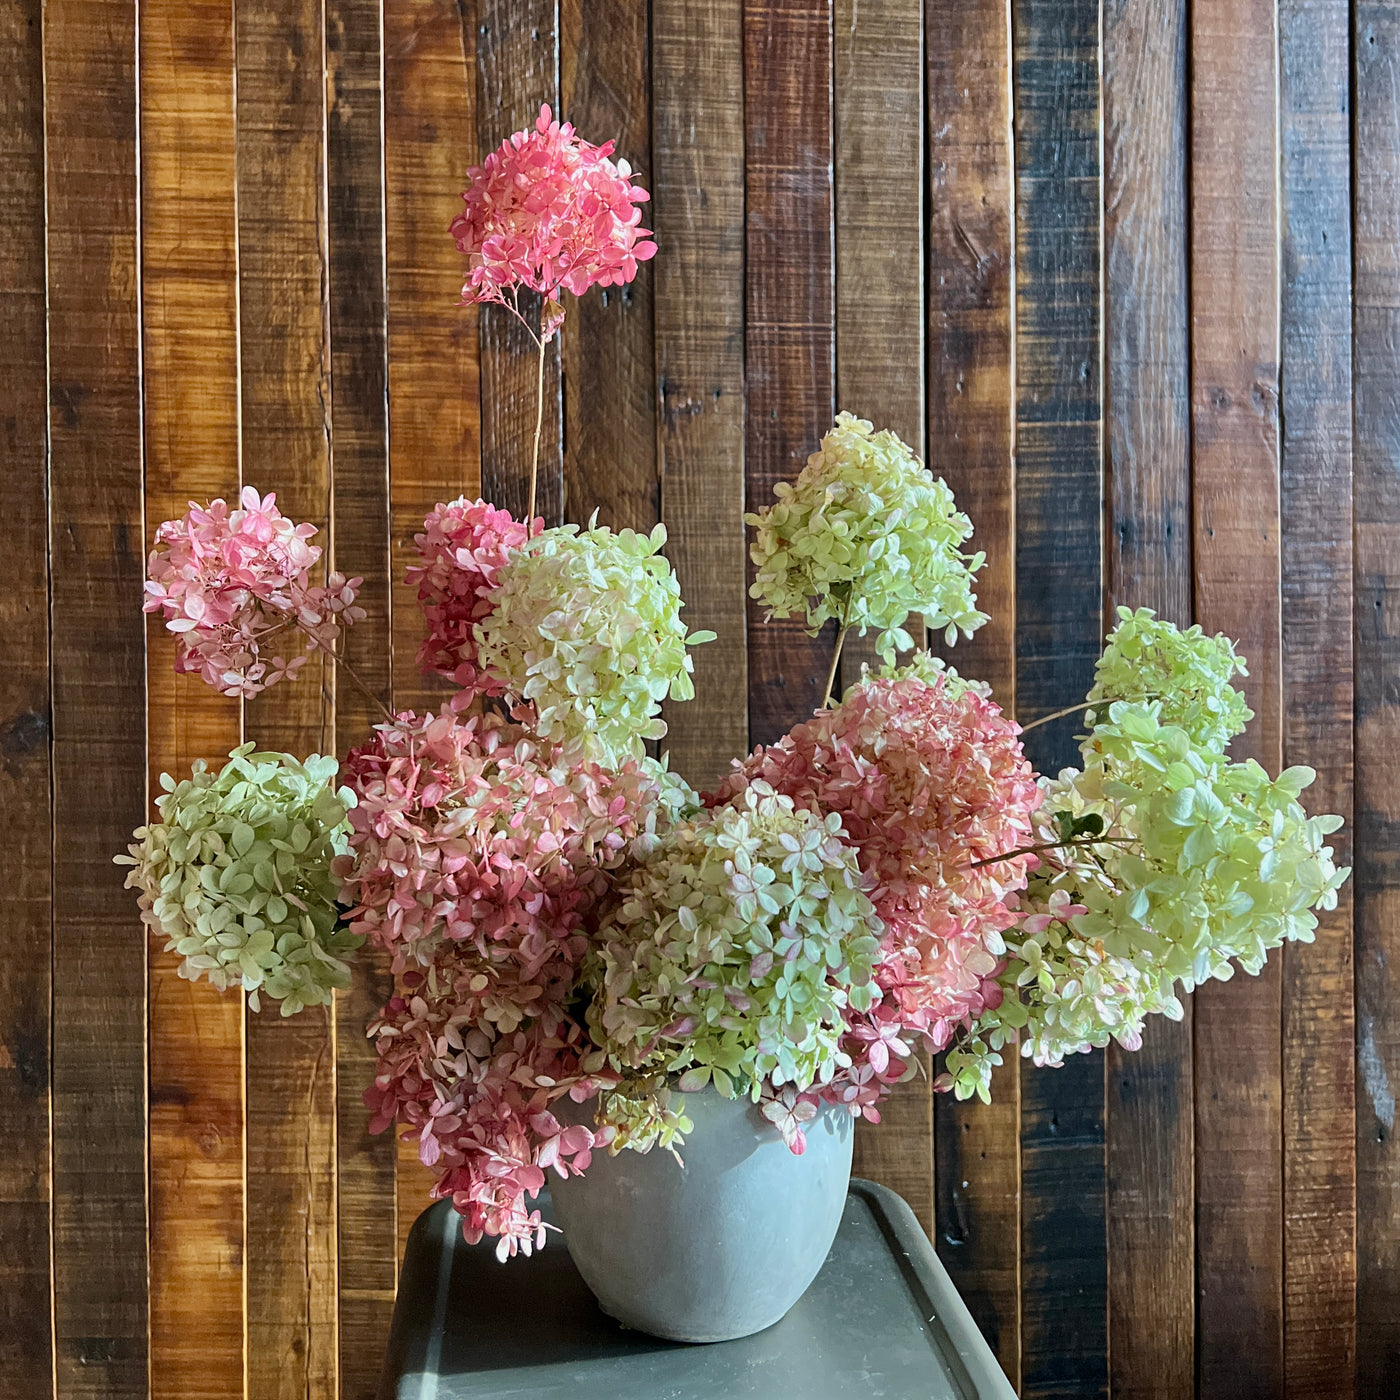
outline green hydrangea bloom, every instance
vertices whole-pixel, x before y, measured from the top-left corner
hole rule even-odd
[[[1253,715],[1242,694],[1230,684],[1235,676],[1247,675],[1245,663],[1224,635],[1209,636],[1197,625],[1183,630],[1157,617],[1150,609],[1118,608],[1119,624],[1110,634],[1095,670],[1096,681],[1087,698],[1091,702],[1160,702],[1162,723],[1182,727],[1194,742],[1221,755],[1231,739],[1243,731]],[[1095,723],[1092,710],[1087,723]]]
[[[847,693],[872,679],[900,681],[914,679],[930,686],[941,683],[949,696],[957,697],[971,692],[990,700],[993,688],[987,683],[962,677],[955,668],[942,659],[921,648],[915,651],[904,665],[885,663],[873,671],[867,663],[862,663],[860,678],[849,687]]]
[[[948,642],[971,633],[988,619],[976,609],[971,577],[985,562],[982,554],[966,555],[959,548],[973,533],[969,519],[955,508],[952,492],[943,481],[932,476],[894,432],[875,432],[870,423],[843,412],[794,482],[776,485],[776,504],[744,517],[757,531],[750,553],[758,571],[750,591],[775,617],[803,616],[812,635],[832,618],[864,633],[877,629],[877,649],[886,661],[915,644],[903,625],[912,613],[922,614],[929,628],[945,627]]]
[[[536,732],[545,740],[578,743],[591,758],[607,765],[644,754],[644,740],[663,737],[667,728],[659,716],[662,700],[694,698],[688,645],[712,639],[712,632],[688,633],[680,618],[681,602],[677,581],[661,550],[667,534],[660,524],[647,536],[628,529],[615,533],[592,522],[586,531],[573,524],[546,530],[513,553],[492,594],[493,610],[476,628],[480,663],[502,677],[512,693],[537,707]]]
[[[162,774],[163,795],[155,800],[162,820],[137,829],[128,856],[116,856],[117,863],[131,866],[125,885],[138,889],[143,921],[166,939],[166,950],[181,954],[180,975],[194,981],[203,977],[222,990],[239,984],[248,991],[250,1008],[258,1011],[260,993],[280,1002],[282,1015],[332,1001],[334,989],[348,987],[351,975],[346,959],[364,940],[338,924],[337,886],[330,861],[346,849],[347,810],[355,802],[350,790],[333,786],[339,768],[334,758],[313,755],[304,762],[284,753],[258,752],[250,741],[235,749],[217,774],[197,760],[190,778],[178,783]]]
[[[838,816],[821,819],[757,784],[732,803],[674,827],[654,853],[623,881],[614,908],[601,929],[587,975],[596,991],[586,1019],[610,1066],[626,1075],[679,1073],[681,1091],[691,1092],[711,1081],[726,1096],[744,1092],[756,1099],[766,1083],[803,1089],[829,1080],[843,1060],[839,1045],[845,1007],[868,1010],[875,994],[871,976],[883,929],[865,892],[855,852],[845,843]]]

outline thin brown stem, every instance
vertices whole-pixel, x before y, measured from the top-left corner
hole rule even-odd
[[[1099,700],[1082,702],[1048,714],[1034,721],[1021,726],[1023,733],[1027,732],[1064,717],[1092,708],[1102,706],[1105,702]]]
[[[976,869],[1021,856],[1051,850],[1102,845],[1128,846],[1134,844],[1130,838],[1102,836],[1040,843],[1019,848],[971,863],[969,868]]]
[[[833,688],[845,638],[849,629],[849,619],[853,598],[848,597],[843,611],[833,654],[826,681],[822,708],[828,708],[831,704]]]
[[[528,511],[526,517],[527,529],[532,530],[536,512],[538,468],[544,406],[545,361],[546,343],[542,337],[537,339],[538,352],[537,397],[537,411],[534,435],[529,490]]]
[[[345,658],[332,649],[324,646],[306,626],[298,621],[297,626],[312,642],[314,650],[322,652],[331,657],[332,661],[347,674],[354,683],[390,723],[395,722],[393,713],[359,675]]]

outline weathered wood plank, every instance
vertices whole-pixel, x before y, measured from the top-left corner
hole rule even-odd
[[[1106,555],[1109,606],[1146,606],[1181,626],[1191,622],[1190,451],[1186,179],[1186,0],[1111,0],[1104,9],[1105,409],[1108,520]],[[1194,1394],[1195,1281],[1194,1258],[1192,1062],[1190,1024],[1157,1018],[1133,1054],[1112,1043],[1107,1051],[1109,1330],[1112,1393],[1116,1396],[1184,1400]]]
[[[64,1400],[120,1400],[147,1395],[148,1356],[145,939],[120,869],[110,862],[145,816],[144,625],[138,610],[142,576],[141,400],[137,268],[136,12],[131,3],[49,0],[44,9],[49,346],[50,464],[49,469],[54,826],[52,983],[53,1304],[56,1395]]]
[[[0,605],[0,803],[7,814],[8,878],[0,895],[0,925],[6,929],[6,956],[0,972],[0,1178],[0,1383],[16,1395],[51,1394],[53,1383],[50,1251],[52,1184],[50,1156],[50,962],[53,835],[51,801],[51,725],[48,617],[47,388],[45,304],[44,109],[41,6],[33,0],[13,0],[0,6],[0,46],[9,57],[9,79],[0,92],[0,320],[6,330],[0,348],[0,477],[5,483],[9,578]]]
[[[1102,553],[1100,274],[1101,203],[1098,6],[1089,0],[1022,0],[1013,7],[1017,247],[1016,296],[1016,692],[1018,717],[1028,721],[1081,699],[1090,686],[1101,637]],[[1104,1060],[1096,1055],[1075,1057],[1060,1070],[1022,1069],[1021,1374],[1023,1396],[1094,1396],[1107,1394],[1107,1297]],[[1078,761],[1073,718],[1049,724],[1028,737],[1027,752],[1042,773]]]
[[[421,675],[415,660],[424,624],[414,592],[403,582],[425,514],[437,503],[482,493],[477,314],[455,306],[466,266],[446,229],[459,208],[466,168],[477,162],[474,6],[439,0],[429,6],[414,0],[388,0],[384,7],[386,228],[387,232],[393,677],[394,708],[421,711],[446,704],[450,684]],[[398,1150],[398,1257],[412,1223],[426,1206],[431,1176],[418,1160],[416,1144],[401,1144]]]
[[[1392,0],[1365,0],[1354,8],[1354,270],[1355,665],[1355,892],[1357,1069],[1360,1086],[1357,1120],[1358,1395],[1377,1400],[1389,1394],[1400,1371],[1400,1138],[1396,1134],[1395,1101],[1400,1079],[1400,783],[1400,573],[1400,481],[1394,467],[1400,452],[1400,366],[1393,349],[1400,340],[1400,6]]]
[[[663,705],[669,731],[665,743],[674,768],[698,787],[712,784],[747,747],[746,554],[744,539],[744,137],[742,0],[699,6],[680,0],[654,0],[652,11],[653,203],[646,206],[659,245],[654,270],[657,460],[661,486],[661,514],[669,533],[667,553],[676,571],[690,625],[715,631],[718,639],[694,651],[696,701]]]
[[[897,433],[921,457],[924,450],[924,307],[922,259],[910,255],[923,246],[922,0],[835,0],[833,16],[836,264],[836,405]],[[905,1197],[931,1236],[934,1230],[933,1106],[927,1056],[920,1056],[923,1073],[899,1087],[883,1107],[880,1125],[858,1124],[855,1147],[856,1174],[883,1182]],[[861,663],[878,664],[873,635],[848,638],[840,661],[843,685],[859,677]]]
[[[326,153],[328,205],[327,262],[331,382],[331,512],[336,566],[349,577],[363,577],[358,602],[368,615],[342,638],[343,654],[382,702],[390,703],[392,685],[386,297],[381,9],[379,0],[327,0],[324,17],[327,61]],[[396,1152],[392,1134],[370,1136],[362,1094],[373,1077],[375,1057],[364,1027],[392,992],[385,954],[365,948],[357,957],[352,987],[336,1005],[336,1168],[340,1394],[347,1400],[373,1400],[394,1298],[397,1264]],[[340,756],[364,739],[381,714],[356,686],[337,679],[333,750]]]
[[[329,391],[325,296],[324,121],[321,7],[315,0],[273,6],[262,0],[236,0],[237,66],[237,160],[240,279],[242,450],[244,480],[264,492],[275,491],[284,514],[317,525],[322,549],[330,548]],[[337,1392],[335,1144],[335,1056],[331,1008],[311,1008],[284,1020],[270,1004],[248,1018],[246,1030],[248,1390],[251,1397],[331,1396]],[[304,755],[332,745],[335,680],[328,657],[314,656],[293,681],[276,686],[245,707],[245,731],[263,747]],[[323,577],[329,563],[324,554],[316,572]]]
[[[515,130],[534,126],[542,102],[559,109],[559,41],[556,0],[477,0],[476,89],[477,156],[483,158]],[[522,519],[527,508],[536,412],[539,351],[514,316],[500,307],[482,307],[480,314],[481,438],[482,490],[487,499]],[[558,336],[545,349],[544,415],[539,452],[537,513],[550,525],[561,523],[565,510],[562,437],[563,431],[560,354]],[[535,324],[538,298],[522,294],[521,310]],[[572,298],[563,296],[572,311]]]
[[[775,483],[794,477],[832,424],[834,409],[834,273],[832,159],[832,17],[830,0],[755,0],[745,6],[746,254],[746,367],[747,374],[746,497],[755,507],[770,504]],[[749,737],[752,744],[771,743],[821,704],[835,634],[809,639],[799,618],[764,623],[762,605],[749,601]]]
[[[145,546],[161,521],[183,514],[190,500],[236,499],[239,483],[233,13],[229,3],[167,4],[153,1],[142,8],[142,270],[145,391]],[[151,1390],[156,1397],[241,1397],[245,1392],[243,997],[177,978],[178,957],[152,938],[150,969]],[[240,704],[212,691],[198,677],[174,675],[174,638],[152,625],[148,669],[149,792],[156,793],[161,772],[184,778],[197,758],[217,766],[241,737]]]
[[[601,524],[649,532],[659,519],[652,268],[643,264],[636,279],[626,287],[596,289],[570,306],[562,346],[565,399],[565,510],[571,519],[584,520],[598,507]],[[643,188],[651,189],[648,9],[629,0],[563,0],[559,7],[562,110],[582,138],[599,145],[612,138],[617,144],[615,159],[627,159]],[[653,205],[640,205],[645,227]]]
[[[1279,5],[1282,279],[1280,350],[1281,418],[1282,658],[1285,707],[1284,763],[1312,765],[1319,775],[1308,805],[1352,817],[1353,642],[1352,631],[1352,388],[1349,14],[1346,6],[1327,0],[1281,0]],[[1285,1387],[1289,1396],[1340,1397],[1352,1395],[1356,1361],[1356,1181],[1354,995],[1350,889],[1344,889],[1339,909],[1322,920],[1315,943],[1287,947],[1283,965],[1283,1095]],[[1334,838],[1340,857],[1350,860],[1350,825]]]
[[[990,1],[929,0],[925,8],[929,185],[928,354],[928,463],[947,482],[974,525],[973,545],[988,554],[977,584],[979,604],[991,619],[975,636],[944,652],[962,672],[988,682],[1002,707],[1015,714],[1015,533],[1013,467],[1012,301],[1013,225],[1010,42],[1007,5]],[[936,1243],[941,1257],[1014,1386],[1020,1376],[1020,1065],[1013,1054],[995,1078],[992,1105],[959,1104],[949,1095],[935,1096],[936,1186]]]
[[[1276,205],[1275,7],[1267,0],[1192,5],[1191,277],[1192,307],[1193,490],[1196,619],[1209,631],[1223,631],[1238,641],[1251,669],[1245,690],[1258,717],[1233,749],[1276,770],[1281,760],[1278,443],[1278,263]],[[1262,976],[1206,986],[1195,997],[1196,1153],[1198,1208],[1198,1385],[1205,1394],[1278,1395],[1283,1388],[1280,972],[1278,958]]]

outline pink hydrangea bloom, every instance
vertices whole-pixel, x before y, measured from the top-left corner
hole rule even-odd
[[[820,814],[837,813],[874,887],[871,897],[887,927],[876,977],[884,997],[864,1018],[853,1018],[842,1046],[853,1062],[827,1095],[866,1115],[891,1084],[909,1072],[904,1060],[914,1035],[936,1050],[946,1047],[956,1026],[976,1016],[997,992],[1003,932],[1015,922],[1014,895],[1025,884],[1028,856],[977,868],[976,863],[1027,843],[1041,794],[1019,744],[1019,728],[979,691],[951,686],[940,675],[931,684],[920,678],[871,679],[853,688],[839,706],[796,728],[779,743],[743,759],[710,802],[724,802],[750,785],[764,784]]]
[[[186,515],[159,526],[148,565],[144,611],[163,613],[166,626],[179,640],[175,670],[195,673],[226,695],[250,697],[298,669],[311,649],[333,651],[340,629],[366,616],[354,602],[362,580],[331,572],[324,586],[311,584],[309,573],[321,557],[320,548],[307,542],[317,529],[309,523],[295,524],[277,511],[275,493],[262,498],[255,488],[244,487],[237,510],[218,498],[204,507],[192,502]],[[306,648],[290,659],[266,646],[274,634],[284,641],[299,636]]]
[[[432,1195],[451,1199],[471,1244],[488,1235],[499,1238],[498,1256],[503,1259],[545,1243],[539,1211],[530,1206],[551,1168],[561,1176],[587,1169],[593,1148],[610,1142],[613,1130],[561,1124],[548,1106],[566,1095],[583,1103],[607,1080],[581,1073],[580,1059],[589,1046],[580,1027],[557,1007],[508,1033],[475,1014],[474,967],[455,945],[445,945],[429,970],[404,974],[401,991],[383,1009],[370,1028],[378,1053],[376,1077],[363,1097],[372,1114],[371,1131],[379,1132],[397,1120],[418,1143],[420,1159],[437,1175]]]
[[[634,279],[638,263],[654,256],[655,248],[635,206],[648,200],[648,193],[633,182],[626,161],[612,161],[613,141],[597,147],[577,137],[571,124],[557,122],[545,104],[534,127],[514,133],[478,167],[469,170],[463,210],[450,225],[458,247],[470,262],[462,303],[507,302],[521,286],[544,295],[550,304],[543,319],[546,340],[563,318],[557,301],[561,287],[580,297],[593,285],[621,285]]]
[[[533,532],[507,512],[480,500],[469,502],[463,497],[449,504],[438,504],[426,518],[423,532],[414,537],[420,562],[407,569],[407,583],[415,587],[429,628],[417,656],[421,668],[455,681],[465,697],[504,694],[504,684],[480,666],[474,628],[493,608],[489,597],[510,554],[543,528],[543,520],[535,520]]]

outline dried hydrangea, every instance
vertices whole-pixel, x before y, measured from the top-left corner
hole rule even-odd
[[[490,302],[512,305],[519,287],[543,294],[549,303],[543,326],[546,340],[563,317],[558,298],[561,288],[581,297],[592,285],[622,285],[635,279],[638,263],[653,257],[656,249],[636,207],[650,197],[633,179],[626,160],[612,161],[613,141],[597,147],[577,137],[571,124],[558,122],[545,104],[534,127],[514,133],[479,166],[468,171],[463,209],[450,226],[459,250],[468,258],[469,271],[462,295],[463,304]]]
[[[220,989],[242,985],[255,1012],[262,994],[280,1003],[283,1016],[333,1000],[333,990],[350,985],[347,957],[363,940],[340,925],[332,858],[345,849],[347,811],[355,799],[346,789],[336,789],[337,761],[316,754],[302,762],[287,754],[259,752],[248,742],[235,749],[217,774],[197,760],[190,778],[178,783],[162,774],[163,795],[155,800],[161,819],[136,830],[129,854],[115,859],[131,867],[125,885],[138,889],[143,921],[182,957],[180,975],[193,981],[203,977]]]
[[[309,581],[322,550],[307,542],[317,531],[311,523],[296,524],[276,510],[274,493],[262,498],[254,487],[244,487],[237,510],[219,498],[202,507],[192,502],[186,516],[160,524],[148,565],[144,611],[162,613],[167,628],[179,639],[175,671],[195,673],[223,694],[249,698],[296,671],[314,649],[333,653],[340,629],[366,617],[355,601],[362,580],[331,572],[324,586]],[[284,654],[286,642],[299,634],[304,650],[288,659]],[[267,643],[275,636],[281,640],[271,652]]]
[[[667,534],[660,524],[648,536],[625,529],[617,533],[592,523],[586,531],[573,524],[543,531],[515,552],[491,594],[492,609],[476,628],[479,664],[503,678],[507,691],[535,708],[532,727],[543,740],[578,743],[597,762],[614,765],[645,753],[644,740],[663,737],[667,728],[659,716],[663,699],[684,700],[694,697],[688,645],[712,639],[712,632],[686,633],[677,581],[661,550]]]
[[[508,513],[479,499],[469,502],[463,497],[449,504],[439,504],[426,517],[423,531],[414,537],[419,563],[408,568],[406,582],[415,589],[427,623],[427,633],[416,657],[421,668],[455,681],[465,697],[502,695],[505,683],[481,667],[477,653],[476,626],[492,612],[492,593],[511,557],[527,540],[531,531]],[[544,522],[536,521],[535,533]]]
[[[394,954],[396,971],[433,961],[439,944],[448,940],[474,976],[458,1008],[507,1032],[569,996],[587,941],[580,920],[607,887],[603,873],[652,848],[678,812],[695,799],[686,786],[651,760],[627,760],[616,770],[603,769],[492,714],[464,719],[451,715],[400,716],[395,725],[379,725],[372,742],[348,754],[344,774],[357,801],[350,817],[349,853],[336,863],[353,929]]]
[[[1161,722],[1182,727],[1195,743],[1222,755],[1231,739],[1242,732],[1253,715],[1242,693],[1231,684],[1235,676],[1247,675],[1245,663],[1224,635],[1209,636],[1197,625],[1183,630],[1156,617],[1150,609],[1118,608],[1119,624],[1110,634],[1095,670],[1095,683],[1087,698],[1101,710],[1112,700],[1161,704]],[[1092,726],[1095,716],[1091,710],[1086,721]]]
[[[587,1014],[592,1038],[619,1074],[680,1073],[678,1088],[689,1093],[711,1082],[724,1095],[746,1094],[757,1100],[768,1089],[803,1091],[831,1081],[844,1062],[840,1045],[847,1009],[866,1011],[878,995],[870,976],[882,929],[837,816],[816,817],[781,795],[754,790],[743,793],[733,803],[673,828],[654,853],[623,879],[597,938],[589,979],[597,988]]]
[[[872,899],[886,930],[876,977],[885,995],[880,1026],[866,1027],[864,1037],[918,1035],[941,1050],[958,1024],[981,1012],[1003,950],[1001,934],[1015,922],[1014,894],[1025,884],[1026,857],[977,865],[1029,841],[1041,793],[1019,743],[1019,728],[980,690],[928,662],[910,669],[925,673],[869,678],[849,690],[840,705],[795,728],[776,745],[758,749],[734,771],[711,801],[723,802],[752,788],[782,793],[810,812],[838,817],[872,884]],[[898,1008],[897,1029],[886,1032],[892,1007]]]
[[[776,504],[744,517],[757,530],[751,553],[757,572],[750,594],[765,604],[771,617],[803,616],[813,636],[829,619],[859,631],[878,630],[877,648],[886,661],[914,644],[904,625],[911,613],[921,613],[930,628],[945,627],[950,643],[960,631],[968,636],[987,619],[976,609],[971,580],[985,556],[964,554],[959,548],[973,533],[968,518],[956,510],[950,488],[927,470],[892,431],[874,432],[870,423],[843,412],[794,482],[776,485]]]

